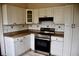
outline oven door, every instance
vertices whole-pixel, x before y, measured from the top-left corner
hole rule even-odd
[[[35,50],[43,51],[44,52],[48,52],[49,54],[50,50],[50,41],[37,38],[35,38]]]

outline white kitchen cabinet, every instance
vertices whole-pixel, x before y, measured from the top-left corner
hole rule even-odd
[[[71,26],[73,23],[73,19],[74,21],[73,16],[73,5],[68,5],[64,7],[64,17],[65,25],[67,25]]]
[[[5,55],[12,56],[16,55],[15,54],[14,41],[12,38],[5,37],[4,40],[5,38]]]
[[[45,8],[45,14],[46,12],[45,16],[47,17],[51,17],[52,15],[52,8]]]
[[[20,55],[25,52],[24,45],[24,41],[22,37],[16,38],[5,37],[5,42],[6,54],[8,56],[15,56]]]
[[[26,24],[32,24],[33,22],[33,9],[26,9]]]
[[[5,43],[6,55],[9,56],[14,56],[23,55],[21,54],[29,50],[30,48],[30,38],[31,40],[30,35],[25,35],[27,36],[18,37],[14,38],[10,37],[5,37]]]
[[[24,42],[25,50],[28,51],[29,50],[31,46],[30,47],[31,43],[31,35],[29,34],[30,35],[26,35],[24,38]]]
[[[65,20],[65,25],[64,38],[64,44],[63,55],[66,56],[79,56],[79,50],[78,52],[79,46],[77,45],[79,45],[78,41],[79,43],[79,23],[78,25],[79,21],[78,18],[79,18],[78,14],[79,16],[79,6],[78,8],[79,5],[75,4],[73,5],[69,5],[65,6],[65,15],[64,13],[65,17],[64,16]]]
[[[71,50],[71,56],[79,56],[79,27],[75,27],[74,29],[73,27],[73,34],[72,39],[73,37],[72,41]]]
[[[56,37],[52,36],[51,39],[51,55],[62,56],[63,54],[63,42],[64,38],[60,37]]]
[[[74,9],[73,10],[74,14],[73,19],[74,17],[74,23],[76,27],[79,27],[79,5],[75,4],[77,5],[74,5]]]
[[[38,9],[33,9],[33,22],[34,24],[38,24],[39,22],[38,11]]]
[[[24,43],[25,41],[23,37],[18,37],[20,38],[16,38],[14,42],[15,55],[18,56],[16,55],[20,55],[26,51]]]
[[[71,56],[79,56],[79,5],[75,4],[77,5],[73,5],[74,8],[73,9],[74,15],[73,13],[74,17],[73,15],[74,22],[73,20],[74,27],[72,28],[73,32],[72,37],[74,39],[72,39],[71,52]]]
[[[54,7],[54,23],[57,24],[64,24],[64,6],[59,6],[61,7]]]
[[[45,8],[41,8],[40,10],[39,8],[39,17],[46,17]]]
[[[39,9],[39,17],[51,17],[52,14],[51,11],[53,9],[49,8],[43,8]]]
[[[72,36],[73,32],[71,26],[65,26],[64,35],[64,42],[63,55],[66,56],[70,56],[71,52],[71,48],[72,38],[73,40]]]
[[[54,17],[54,8],[52,6],[51,11],[51,17]]]
[[[18,7],[5,4],[2,5],[3,15],[3,25],[7,25],[20,24],[25,24],[25,19],[26,17],[25,16],[26,12],[25,14],[26,10],[24,8],[20,8]]]
[[[73,32],[72,34],[73,31],[72,30],[73,18],[73,5],[69,5],[65,6],[65,7],[64,11],[65,9],[64,15],[65,23],[64,36],[64,42],[63,55],[66,56],[70,56],[71,52],[71,48],[72,38],[73,40],[72,36]]]
[[[15,9],[16,11],[16,21],[15,19],[16,23],[17,24],[25,24],[26,22],[26,9],[16,7]]]

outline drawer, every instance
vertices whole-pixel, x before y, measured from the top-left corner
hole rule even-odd
[[[56,41],[54,40],[59,41],[64,41],[64,38],[62,37],[56,37],[52,36],[51,39],[51,41]]]
[[[64,41],[64,38],[60,37],[57,37],[56,40],[59,41]]]
[[[51,35],[51,40],[56,40],[56,37],[52,36]]]
[[[52,55],[56,55],[61,56],[62,55],[63,47],[63,42],[61,41],[52,41],[51,44],[51,53]]]

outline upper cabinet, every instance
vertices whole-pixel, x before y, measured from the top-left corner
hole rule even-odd
[[[39,17],[46,17],[45,9],[43,8],[41,8],[41,10],[40,8],[38,12],[39,12],[38,16],[39,14]]]
[[[38,9],[33,9],[33,23],[35,24],[39,23],[38,11]]]
[[[38,13],[39,11],[39,17],[51,17],[52,15],[51,11],[53,10],[50,8],[43,8],[39,9]]]
[[[26,9],[26,24],[32,24],[33,23],[33,19],[32,21],[33,18],[32,15],[33,17],[33,9]]]
[[[75,4],[77,5],[74,5],[74,10],[73,8],[74,12],[74,18],[73,16],[74,20],[74,23],[76,27],[79,27],[79,5]]]
[[[48,8],[43,8],[39,9],[39,11],[37,12],[39,12],[38,16],[41,17],[54,17],[54,23],[57,24],[64,24],[64,6],[57,6],[59,7],[54,7],[50,8],[52,7]]]
[[[52,8],[45,8],[45,14],[46,12],[45,16],[48,17],[52,17],[53,14],[52,13],[53,9],[52,11]]]
[[[54,23],[57,24],[64,24],[64,7],[62,6],[58,6],[60,7],[54,7]]]
[[[65,25],[70,25],[70,27],[72,23],[73,25],[73,5],[66,5],[64,9],[64,17]]]
[[[5,4],[2,5],[3,13],[3,25],[8,25],[21,24],[25,24],[26,19],[25,21],[26,16],[25,18],[26,12],[25,14],[26,10],[24,8],[20,8],[18,7]]]

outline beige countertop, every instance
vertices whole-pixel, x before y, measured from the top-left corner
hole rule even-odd
[[[40,33],[40,30],[29,29],[27,30],[18,31],[6,33],[4,33],[5,38],[6,37],[21,37],[32,33],[36,34]],[[51,33],[51,36],[64,37],[64,32],[57,32],[56,30],[55,34]]]

